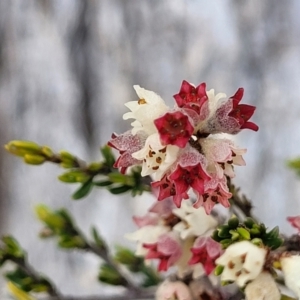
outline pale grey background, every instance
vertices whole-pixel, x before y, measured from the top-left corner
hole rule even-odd
[[[285,160],[300,154],[300,36],[299,1],[264,0],[217,0],[213,1],[197,0],[39,0],[0,0],[0,141],[2,145],[12,139],[27,139],[50,145],[56,150],[67,149],[89,161],[99,159],[99,146],[105,144],[113,131],[122,132],[129,127],[129,122],[123,121],[121,116],[126,110],[123,104],[128,101],[137,99],[131,85],[138,84],[159,94],[171,105],[173,94],[177,93],[183,79],[196,83],[206,81],[208,87],[231,96],[240,85],[246,89],[244,103],[256,105],[257,109],[254,119],[260,126],[259,133],[244,130],[238,137],[238,144],[249,149],[246,157],[247,167],[237,169],[237,177],[235,181],[254,202],[256,215],[270,227],[279,224],[283,232],[294,232],[285,221],[286,216],[300,214],[300,182],[292,172],[285,167]],[[111,244],[124,243],[123,234],[135,229],[131,219],[131,214],[150,205],[151,199],[110,196],[107,192],[95,191],[86,200],[73,202],[68,198],[76,186],[67,186],[57,181],[56,177],[60,172],[55,166],[31,167],[23,165],[20,161],[1,150],[0,162],[1,168],[1,234],[13,233],[30,253],[30,263],[54,279],[65,294],[101,294],[105,292],[96,282],[94,278],[98,270],[98,260],[91,255],[82,255],[76,252],[57,251],[53,241],[43,242],[36,237],[41,225],[36,221],[33,211],[35,204],[43,202],[55,208],[65,206],[73,213],[82,229],[87,233],[92,225],[96,225]]]

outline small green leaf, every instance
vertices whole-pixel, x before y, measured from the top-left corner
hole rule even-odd
[[[46,205],[41,204],[36,206],[35,211],[39,219],[43,222],[51,229],[55,232],[59,232],[60,231],[66,226],[66,222],[63,217],[60,216],[56,213],[50,210]]]
[[[220,265],[217,265],[214,271],[214,274],[217,276],[221,275],[224,269],[224,266]]]
[[[115,158],[112,152],[112,149],[107,145],[103,146],[105,147],[100,148],[100,150],[104,158],[106,163],[109,167],[113,167],[113,166],[115,162]]]
[[[24,158],[25,163],[33,165],[38,165],[43,164],[46,160],[46,158],[44,156],[36,154],[26,154],[25,153]]]
[[[237,228],[238,224],[239,226],[239,219],[237,217],[233,217],[228,220],[228,225],[230,229],[234,229]]]
[[[105,263],[101,266],[100,271],[98,278],[100,281],[111,285],[123,285],[125,284],[124,280],[116,270],[111,266]]]
[[[86,245],[85,241],[79,236],[77,235],[75,236],[61,235],[58,243],[61,248],[68,248],[66,249],[76,248],[85,249]]]
[[[250,240],[251,238],[250,233],[247,229],[240,227],[236,229],[239,234],[242,238],[246,240]]]
[[[229,226],[225,225],[221,225],[219,230],[218,235],[220,238],[229,238],[230,236],[230,232],[229,234],[230,229]]]
[[[108,180],[106,181],[98,181],[94,182],[95,187],[96,186],[103,187],[111,185],[112,183],[112,182]]]
[[[51,148],[47,146],[43,146],[41,149],[42,154],[49,158],[51,158],[54,154]]]
[[[87,181],[87,180],[91,177],[82,171],[80,170],[72,170],[74,171],[69,171],[65,173],[64,173],[58,177],[59,180],[63,182],[70,183],[75,183],[80,182],[82,183]]]
[[[93,181],[91,180],[94,178],[91,178],[83,184],[82,185],[72,196],[72,197],[74,200],[78,200],[81,199],[89,194],[92,189],[93,185]]]
[[[124,185],[123,186],[117,187],[115,187],[109,188],[109,191],[113,194],[121,194],[126,192],[130,190],[132,187]]]
[[[104,240],[103,240],[98,232],[95,227],[92,227],[92,235],[96,244],[99,248],[103,248],[105,244]]]
[[[15,257],[23,258],[25,254],[23,250],[19,244],[16,239],[11,236],[5,236],[1,238],[7,248],[3,249],[6,253]]]
[[[244,224],[247,228],[251,229],[255,223],[255,222],[252,218],[248,217],[244,222]]]
[[[140,264],[144,261],[139,257],[135,256],[134,252],[129,249],[119,246],[116,247],[115,260],[120,263],[128,266],[132,272],[138,272],[139,270]]]

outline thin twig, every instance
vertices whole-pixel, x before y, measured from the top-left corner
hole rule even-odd
[[[37,283],[46,283],[48,288],[47,292],[49,295],[55,299],[59,300],[63,300],[64,298],[63,297],[52,282],[47,278],[43,277],[40,276],[38,272],[34,270],[34,268],[30,265],[28,263],[25,258],[19,258],[11,256],[13,257],[8,258],[15,263],[21,269],[31,278]]]

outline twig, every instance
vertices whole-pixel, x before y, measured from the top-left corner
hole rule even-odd
[[[59,300],[63,300],[64,299],[60,293],[55,286],[48,278],[42,277],[34,270],[32,266],[29,265],[25,258],[19,258],[11,256],[9,259],[15,263],[23,271],[31,278],[37,283],[46,283],[48,288],[47,293],[52,297],[55,299]]]

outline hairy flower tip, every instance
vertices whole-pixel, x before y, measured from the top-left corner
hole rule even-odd
[[[198,195],[197,200],[194,204],[194,207],[197,208],[201,206],[203,206],[207,214],[210,214],[214,206],[218,203],[222,205],[227,208],[230,206],[229,200],[232,196],[228,189],[226,177],[224,176],[221,178],[218,177],[217,174],[211,174],[211,179],[208,181],[206,181],[204,187],[205,191],[202,195],[200,194]]]
[[[137,248],[135,254],[138,256],[144,256],[146,255],[148,251],[147,249],[143,247],[144,243],[148,244],[152,244],[157,242],[159,237],[164,234],[168,232],[169,232],[170,228],[166,226],[160,225],[147,225],[140,228],[136,231],[131,233],[127,233],[124,237],[130,240],[137,242]]]
[[[188,286],[181,281],[177,281],[173,282],[166,280],[159,286],[156,292],[156,300],[191,300],[193,299],[189,290]]]
[[[248,284],[247,285],[245,289],[245,295],[247,300],[280,300],[281,298],[281,294],[275,281],[273,277],[270,273],[266,272],[263,272],[259,274],[257,278]]]
[[[215,261],[217,265],[225,266],[221,276],[222,281],[232,281],[236,282],[238,286],[243,287],[248,281],[253,280],[258,277],[258,276],[262,271],[266,256],[267,250],[256,246],[248,241],[241,241],[231,245],[225,250],[224,254]]]
[[[147,213],[147,214],[141,217],[135,216],[133,216],[133,220],[136,225],[140,228],[149,225],[157,225],[160,219],[158,215],[153,213]]]
[[[206,93],[206,84],[202,83],[196,87],[193,85],[184,80],[182,83],[179,93],[173,96],[175,99],[178,106],[179,107],[190,108],[194,110],[199,114],[203,114],[203,111],[206,110],[206,114],[208,114],[208,112],[207,105],[203,105],[207,103],[208,97]]]
[[[167,113],[163,116],[159,118],[154,121],[156,127],[159,133],[161,141],[163,145],[175,145],[181,148],[184,148],[188,142],[192,134],[193,134],[194,128],[189,120],[189,117],[185,114],[179,111],[174,111],[176,112]]]
[[[248,121],[252,116],[256,108],[257,107],[249,105],[243,104],[239,104],[242,98],[243,94],[243,88],[239,88],[235,95],[231,97],[226,101],[221,104],[217,109],[214,116],[209,120],[210,126],[213,131],[212,133],[222,132],[231,134],[235,134],[242,130],[247,128],[256,131],[260,128],[254,123]]]
[[[132,157],[132,153],[133,153],[141,149],[145,143],[146,137],[145,133],[141,132],[137,135],[133,135],[130,131],[124,133],[119,135],[115,134],[112,134],[112,139],[108,143],[109,146],[119,151],[120,155],[116,161],[114,165],[115,168],[121,168],[121,173],[125,173],[127,168],[134,165],[143,163],[141,161]]]
[[[140,150],[132,154],[133,158],[143,161],[142,168],[141,176],[153,175],[154,180],[160,180],[164,174],[169,168],[176,160],[179,149],[178,147],[173,145],[169,145],[165,146],[161,144],[158,133],[154,133],[148,137],[143,148]]]
[[[293,217],[287,217],[287,221],[295,228],[300,232],[300,216],[297,216]]]
[[[289,256],[283,256],[280,260],[281,267],[283,272],[286,286],[290,289],[296,294],[299,300],[300,296],[300,256],[298,255],[293,255]]]
[[[178,207],[180,207],[182,199],[188,199],[189,197],[187,193],[186,192],[180,193],[182,194],[177,194],[174,182],[170,180],[168,175],[164,175],[164,176],[161,180],[154,182],[151,183],[152,188],[159,188],[158,201],[161,201],[169,197],[172,197],[173,201],[174,204]]]
[[[167,233],[160,236],[159,237],[157,242],[152,244],[146,243],[143,244],[143,247],[147,249],[148,253],[146,254],[145,259],[159,259],[158,271],[167,271],[170,266],[174,265],[177,260],[179,259],[182,254],[182,249],[177,237],[172,233]]]
[[[170,174],[169,179],[174,182],[176,193],[176,195],[181,195],[187,192],[190,187],[198,194],[204,194],[204,186],[205,182],[211,178],[206,170],[207,162],[205,157],[195,149],[191,147],[187,147],[184,152],[180,155],[178,159],[178,163],[176,169]],[[181,202],[176,201],[176,206],[180,208]]]
[[[198,209],[194,208],[191,201],[186,201],[182,203],[180,208],[173,209],[173,214],[178,217],[181,221],[176,224],[173,228],[173,230],[179,233],[182,240],[192,237],[193,238],[198,237],[206,233],[210,230],[215,229],[218,223],[217,223],[216,219],[211,216],[206,214],[203,208]]]
[[[216,265],[215,260],[220,256],[222,252],[221,245],[215,241],[210,237],[198,237],[195,242],[192,248],[191,247],[192,256],[189,262],[190,265],[192,265],[200,263],[203,265],[206,275],[209,275],[214,269]]]
[[[128,112],[123,115],[123,119],[136,119],[131,125],[133,126],[132,133],[135,134],[141,130],[145,131],[149,135],[157,131],[156,130],[153,120],[166,113],[169,109],[168,107],[160,96],[153,92],[140,87],[139,85],[134,85],[134,88],[139,98],[139,101],[131,101],[126,103],[125,106],[129,108],[131,112]]]
[[[209,170],[216,173],[219,178],[222,178],[225,174],[231,178],[235,176],[233,165],[244,166],[245,162],[242,156],[248,150],[242,149],[237,148],[231,140],[226,139],[212,138],[208,137],[201,141],[201,145],[203,152],[209,163]]]

